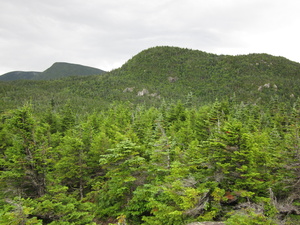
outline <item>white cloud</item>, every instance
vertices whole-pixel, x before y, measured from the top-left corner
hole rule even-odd
[[[299,36],[297,29],[300,17],[297,11],[300,5],[297,1],[289,0],[185,0],[154,0],[150,1],[142,0],[62,0],[58,1],[44,0],[11,0],[0,2],[0,74],[14,70],[32,70],[43,71],[56,61],[64,61],[83,64],[109,70],[120,66],[134,55],[147,48],[159,45],[167,45],[191,48],[219,54],[244,54],[256,52],[263,52],[286,57],[295,61],[300,61],[298,44]]]

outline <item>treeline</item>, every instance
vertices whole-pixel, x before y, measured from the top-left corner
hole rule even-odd
[[[300,220],[300,188],[299,184],[300,170],[299,132],[300,124],[300,99],[294,99],[292,105],[281,104],[275,97],[266,105],[250,104],[234,101],[219,101],[199,107],[192,106],[191,102],[162,103],[159,107],[147,107],[141,104],[121,103],[110,104],[109,109],[79,118],[69,105],[58,111],[53,105],[42,113],[34,113],[30,104],[1,114],[0,127],[0,224],[50,224],[54,225],[83,224],[164,224],[177,225],[197,221],[226,221],[226,224],[297,224]]]
[[[87,76],[74,76],[51,80],[33,81],[34,80],[0,81],[0,112],[4,112],[8,109],[16,109],[28,101],[32,102],[34,112],[44,112],[51,101],[58,109],[69,103],[78,114],[96,112],[108,107],[112,101],[129,101],[135,104],[143,104],[156,107],[162,103],[162,99],[186,102],[186,97],[193,93],[193,105],[200,106],[204,104],[211,103],[216,99],[225,100],[230,96],[235,96],[236,100],[247,102],[256,102],[260,104],[266,104],[272,96],[280,96],[280,102],[290,102],[300,96],[299,88],[300,84],[300,64],[286,59],[265,54],[255,54],[236,56],[210,54],[200,51],[171,47],[156,47],[145,50],[133,57],[120,68],[101,75]],[[52,71],[50,77],[54,78],[53,74],[57,73],[57,70]],[[144,95],[140,96],[139,92],[144,91]],[[63,72],[68,69],[63,67]]]

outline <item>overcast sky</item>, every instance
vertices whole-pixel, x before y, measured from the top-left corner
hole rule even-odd
[[[282,56],[294,61],[300,62],[300,33],[299,29],[300,21],[300,1],[294,0],[139,0],[20,0],[0,0],[0,74],[16,70],[27,71],[43,71],[49,67],[55,62],[65,62],[76,63],[99,68],[108,71],[119,67],[136,54],[145,49],[156,46],[175,46],[205,51],[211,53],[235,55],[253,53],[267,53],[278,56]]]

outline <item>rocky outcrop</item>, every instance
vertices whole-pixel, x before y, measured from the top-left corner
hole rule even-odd
[[[124,94],[126,92],[133,92],[133,91],[135,87],[128,87],[123,90]]]
[[[149,94],[149,91],[148,90],[144,88],[141,92],[140,90],[137,95],[139,96],[143,96]]]
[[[177,81],[179,79],[176,77],[168,77],[168,81],[171,83],[173,83]]]
[[[187,224],[188,225],[225,225],[225,223],[223,222],[195,222]]]

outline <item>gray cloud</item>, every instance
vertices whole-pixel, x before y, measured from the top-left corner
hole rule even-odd
[[[205,1],[185,0],[154,0],[150,1],[140,0],[62,0],[58,1],[44,0],[12,0],[0,2],[0,74],[14,70],[32,70],[43,71],[56,61],[64,61],[83,64],[109,70],[120,66],[134,55],[147,48],[160,45],[167,45],[191,48],[221,54],[244,54],[254,52],[264,52],[277,55],[281,55],[291,59],[297,61],[299,49],[297,42],[300,37],[295,26],[300,23],[297,11],[298,2],[291,0],[218,0]]]

